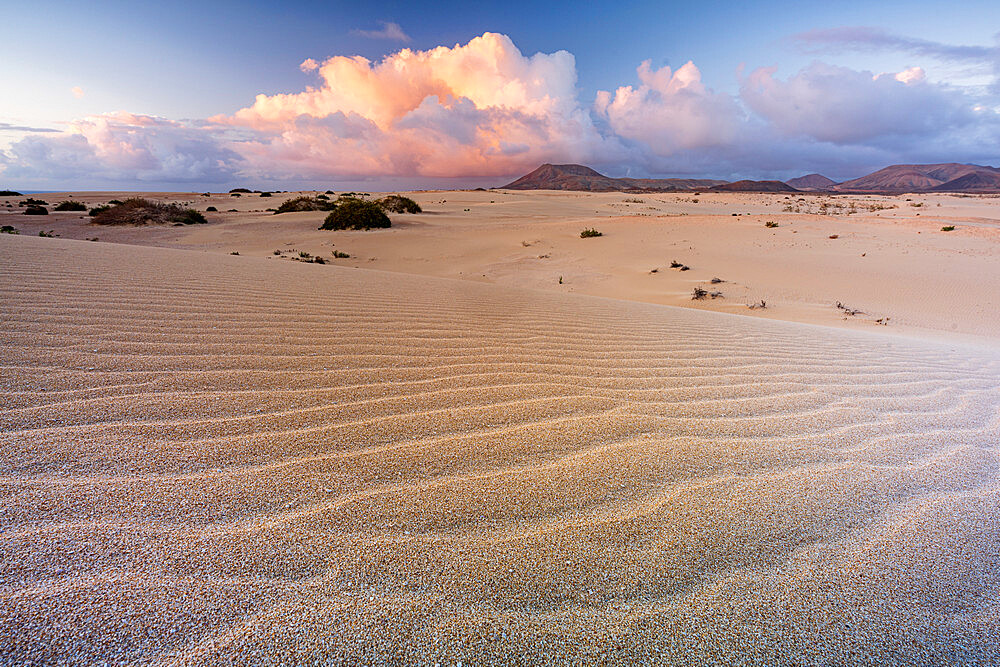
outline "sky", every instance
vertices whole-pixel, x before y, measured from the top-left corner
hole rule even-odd
[[[610,3],[210,2],[135,3],[114,0],[78,2],[0,0],[6,26],[0,52],[0,187],[25,190],[108,189],[196,191],[240,186],[267,189],[397,189],[502,185],[546,162],[587,164],[609,175],[782,179],[815,172],[843,181],[895,163],[960,162],[1000,165],[1000,4],[964,1],[958,11],[943,11],[939,2],[657,2]]]

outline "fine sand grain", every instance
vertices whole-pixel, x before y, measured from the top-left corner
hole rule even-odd
[[[995,664],[1000,661],[1000,437],[1000,358],[990,349],[656,305],[386,272],[167,249],[20,236],[0,238],[0,406],[0,662],[7,664],[423,663]]]

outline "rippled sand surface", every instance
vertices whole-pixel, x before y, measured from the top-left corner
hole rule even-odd
[[[658,306],[387,273],[152,248],[16,237],[0,241],[0,490],[0,662],[7,663],[515,663],[994,663],[1000,660],[1000,357],[988,350]]]

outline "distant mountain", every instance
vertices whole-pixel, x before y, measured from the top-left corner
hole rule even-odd
[[[682,191],[702,188],[706,189],[726,182],[722,180],[710,179],[654,179],[616,178],[608,177],[586,166],[574,164],[557,165],[543,164],[532,172],[502,187],[503,189],[526,190],[566,190],[600,192],[623,191]]]
[[[774,180],[766,181],[741,180],[735,182],[719,184],[709,188],[714,191],[745,192],[797,192],[800,191],[783,182]]]
[[[1000,169],[987,166],[952,163],[922,165],[895,165],[884,168],[866,176],[841,183],[833,187],[833,191],[844,192],[900,193],[905,192],[936,191],[1000,191]]]
[[[785,181],[790,186],[801,191],[823,191],[831,189],[837,183],[834,181],[818,173],[813,173]]]

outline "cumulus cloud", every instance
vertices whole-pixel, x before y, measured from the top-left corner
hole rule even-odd
[[[844,144],[883,140],[895,137],[918,135],[934,136],[972,122],[971,109],[961,94],[945,86],[928,83],[919,67],[902,72],[877,75],[867,72],[815,62],[786,80],[775,78],[776,68],[757,68],[741,84],[741,99],[753,110],[786,135],[799,135],[837,144]]]
[[[525,172],[544,162],[581,162],[618,175],[680,175],[730,177],[788,177],[789,171],[835,169],[831,175],[855,176],[849,165],[877,166],[904,161],[989,161],[996,158],[987,152],[1000,141],[1000,111],[981,91],[931,82],[920,66],[879,74],[816,62],[784,79],[772,68],[759,68],[740,78],[739,96],[711,90],[694,63],[655,69],[648,60],[637,67],[637,82],[599,93],[590,105],[580,102],[575,59],[568,51],[523,55],[506,35],[487,33],[464,44],[421,51],[406,48],[374,62],[356,55],[304,60],[299,69],[316,77],[315,84],[293,94],[260,95],[245,109],[193,123],[124,112],[91,116],[70,123],[66,132],[0,123],[0,131],[32,132],[0,153],[5,178],[62,183],[85,176],[91,182],[177,183],[346,181],[404,179],[413,184],[432,179],[505,179]]]
[[[727,95],[714,93],[703,85],[699,69],[690,61],[675,71],[666,66],[658,70],[652,69],[651,62],[646,60],[637,69],[640,85],[619,87],[613,95],[607,91],[598,91],[594,106],[596,112],[607,119],[611,129],[619,136],[645,144],[656,155],[670,155],[680,150],[720,146],[732,143],[736,137],[740,111],[733,99]]]
[[[396,41],[404,43],[408,43],[412,40],[402,29],[397,23],[392,22],[380,21],[382,28],[378,30],[354,30],[353,33],[361,36],[373,39],[380,39]]]
[[[221,182],[232,176],[238,156],[235,152],[223,146],[213,134],[205,129],[153,116],[119,112],[89,116],[71,123],[68,131],[54,137],[35,136],[31,135],[12,145],[9,151],[5,173],[7,177],[70,179],[84,177],[117,181]]]
[[[323,84],[296,94],[258,95],[254,104],[231,115],[214,117],[212,122],[253,130],[255,139],[234,146],[256,166],[258,175],[408,175],[438,176],[469,175],[508,175],[548,160],[589,160],[601,149],[616,151],[616,142],[602,137],[577,99],[575,58],[566,51],[524,56],[506,35],[487,33],[465,44],[422,51],[404,49],[375,63],[359,56],[329,58],[316,69]]]

